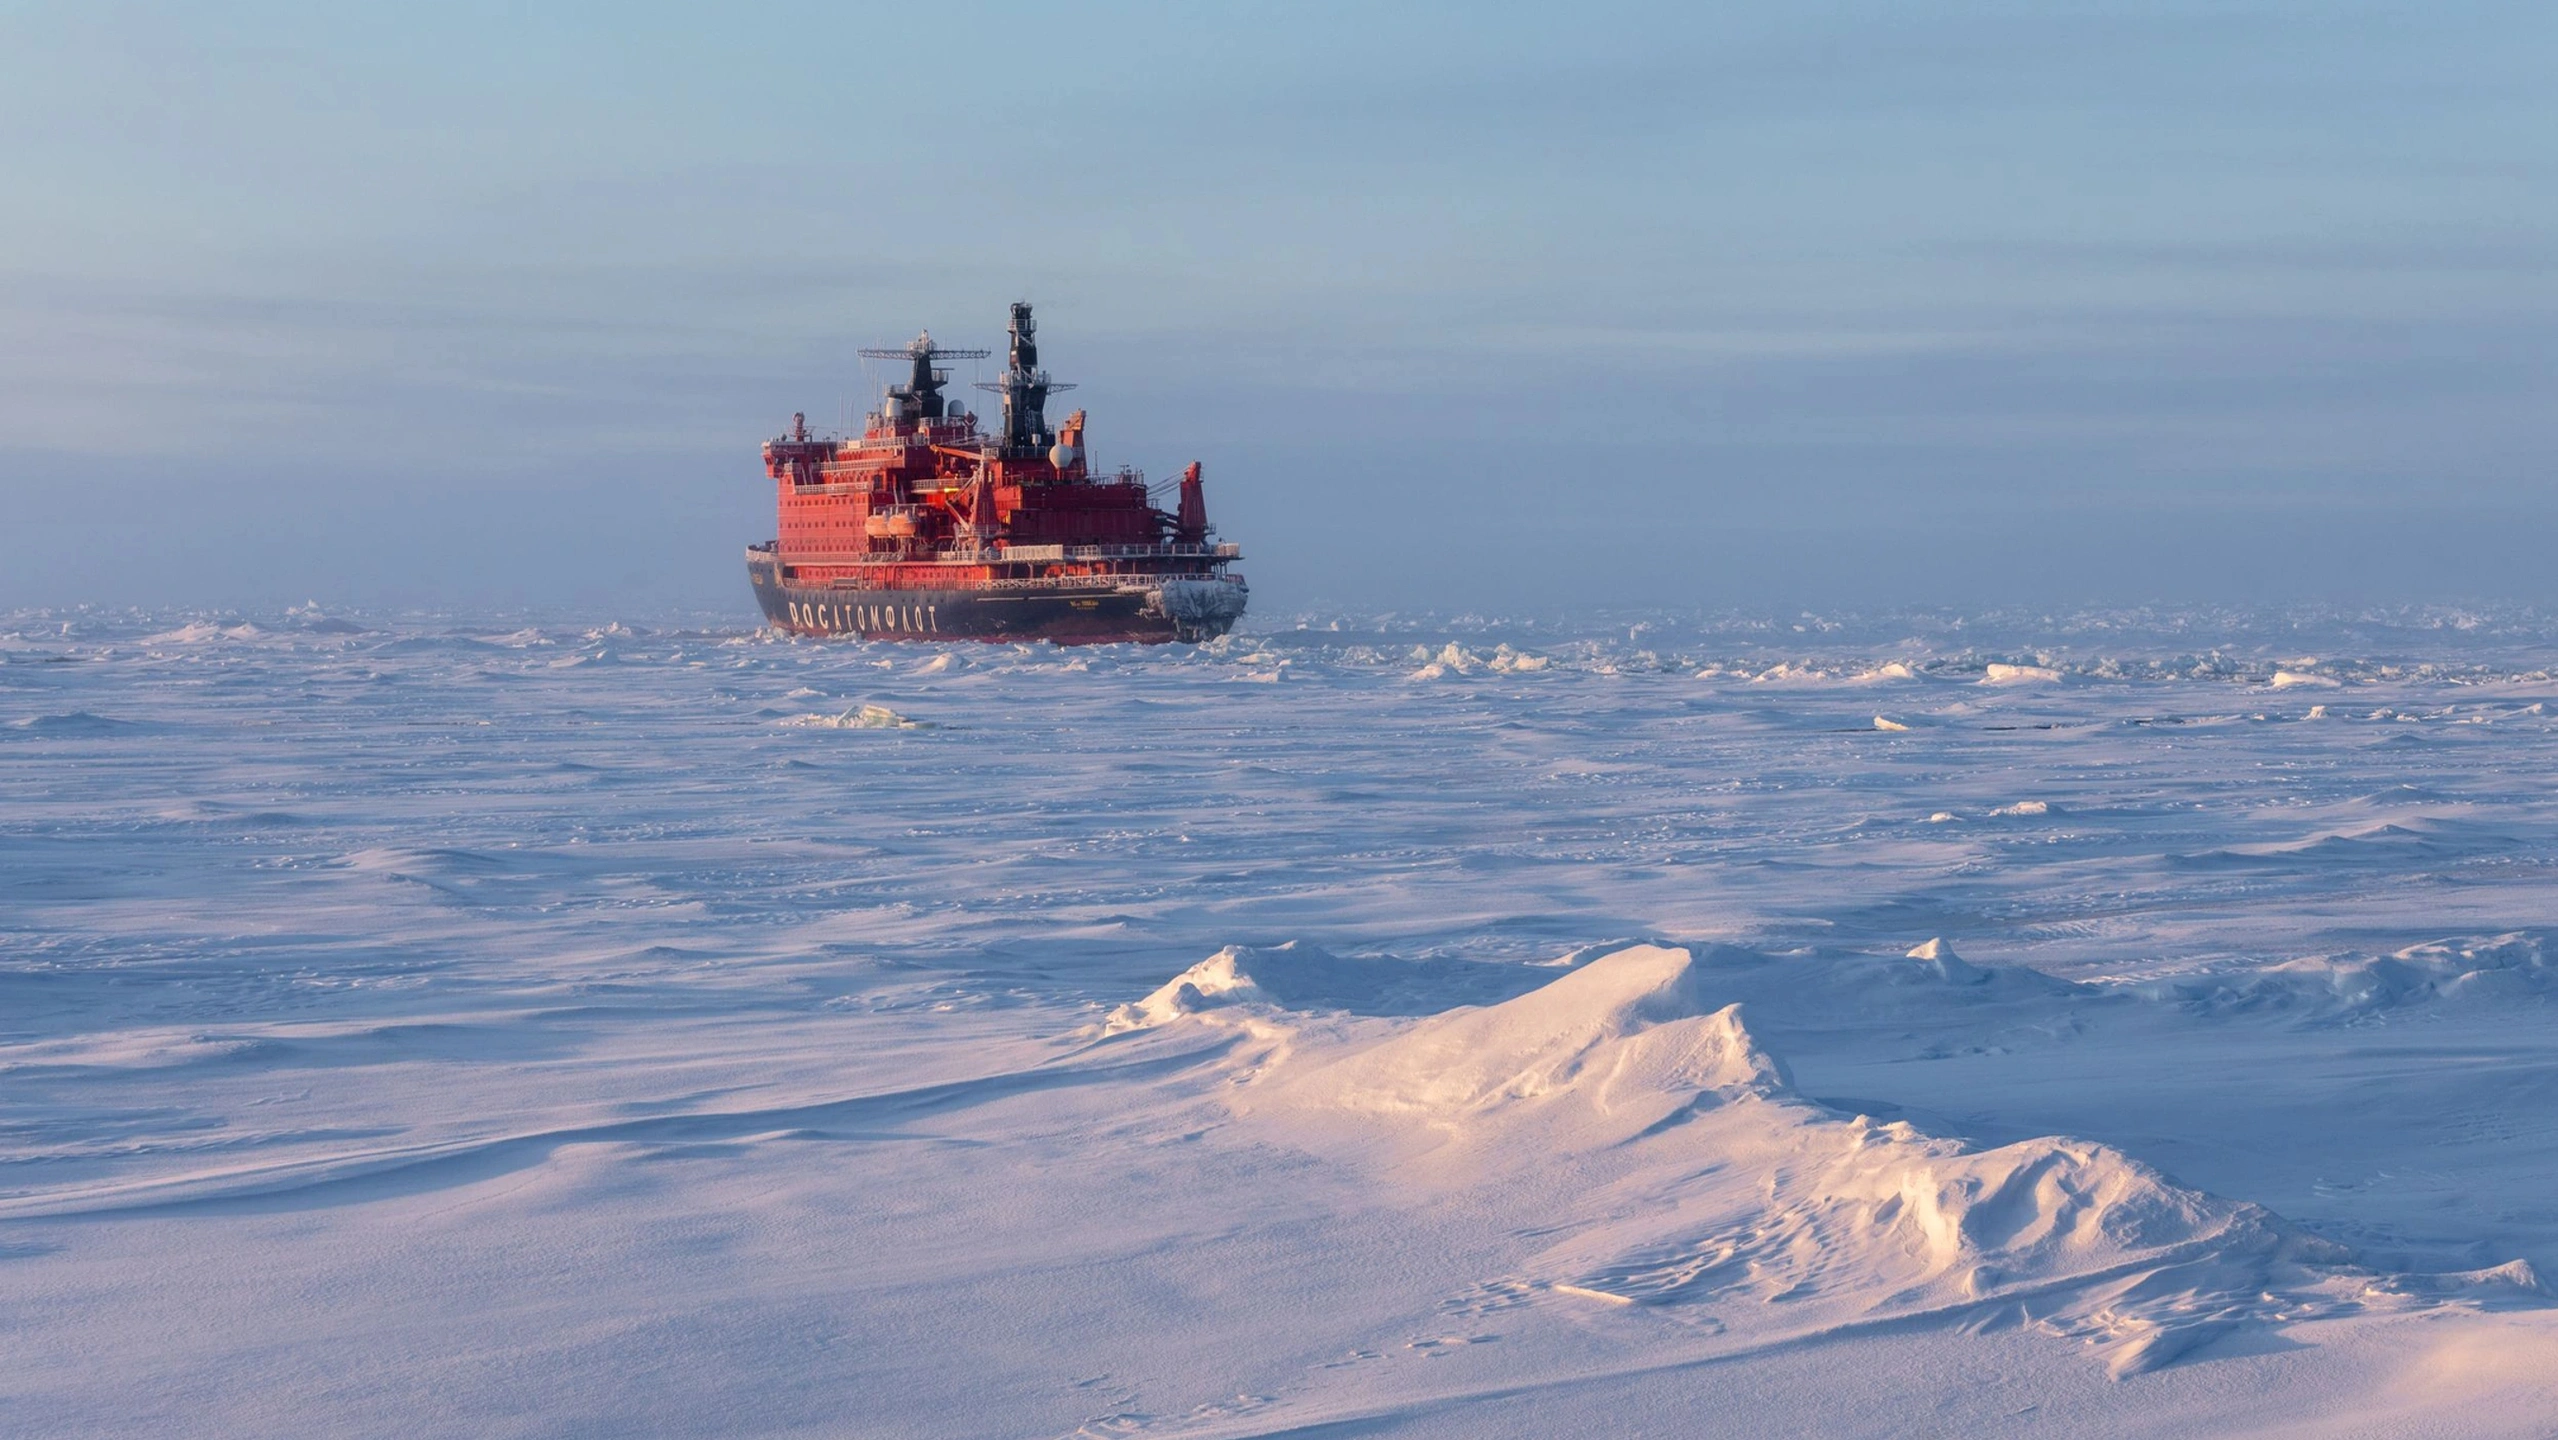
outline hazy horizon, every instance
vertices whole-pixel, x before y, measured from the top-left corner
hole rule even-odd
[[[2558,137],[2544,75],[2558,19],[2522,6],[1854,6],[1333,10],[1110,7],[1066,22],[1025,6],[849,17],[797,6],[714,20],[660,7],[386,16],[309,6],[0,8],[0,177],[22,201],[1,241],[0,604],[751,606],[737,552],[772,529],[754,448],[798,410],[838,422],[866,399],[855,349],[913,335],[991,344],[1010,299],[1038,304],[1045,357],[1091,414],[1096,458],[1165,474],[1196,457],[1264,616],[1318,606],[1489,608],[2553,599],[2551,179]]]

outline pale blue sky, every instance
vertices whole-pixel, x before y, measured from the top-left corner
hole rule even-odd
[[[1248,549],[1258,611],[1321,603],[1522,610],[1585,600],[1704,605],[2558,595],[2558,406],[2558,10],[2543,4],[1964,4],[753,7],[0,4],[0,442],[0,602],[725,604],[750,614],[736,549],[771,532],[754,446],[797,409],[840,418],[867,398],[852,350],[914,333],[991,344],[1012,298],[1040,305],[1046,360],[1082,386],[1098,457],[1163,471],[1206,461],[1213,514]]]

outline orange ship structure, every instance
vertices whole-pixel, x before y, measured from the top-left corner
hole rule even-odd
[[[764,463],[777,488],[777,538],[747,550],[749,580],[771,625],[793,634],[911,640],[1053,641],[1059,643],[1199,641],[1225,634],[1246,609],[1247,585],[1230,567],[1241,551],[1214,538],[1196,461],[1181,474],[1175,509],[1157,508],[1142,471],[1091,474],[1084,449],[1085,416],[1079,409],[1052,431],[1044,415],[1048,396],[1066,388],[1039,368],[1031,306],[1013,304],[1004,377],[981,387],[1001,395],[1001,430],[987,433],[963,405],[942,395],[951,377],[936,361],[989,354],[938,346],[928,332],[903,348],[860,352],[909,362],[907,382],[889,386],[858,440],[812,436],[800,414],[788,434],[764,444]]]

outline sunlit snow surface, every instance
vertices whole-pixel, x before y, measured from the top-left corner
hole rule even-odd
[[[941,648],[790,642],[734,626],[318,615],[0,615],[0,1430],[10,1434],[921,1435],[2228,1433],[2548,1434],[2558,1398],[2558,983],[2558,625],[2533,614],[2108,614],[1517,623],[1326,617],[1190,649]]]

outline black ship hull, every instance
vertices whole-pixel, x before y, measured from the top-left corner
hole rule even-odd
[[[926,641],[1051,642],[1059,644],[1148,643],[1210,640],[1226,633],[1243,611],[1244,588],[1238,581],[1186,579],[1153,581],[1129,575],[1101,585],[1014,586],[991,589],[848,589],[796,586],[781,580],[771,559],[758,556],[748,561],[749,579],[765,617],[778,630],[812,637]]]

